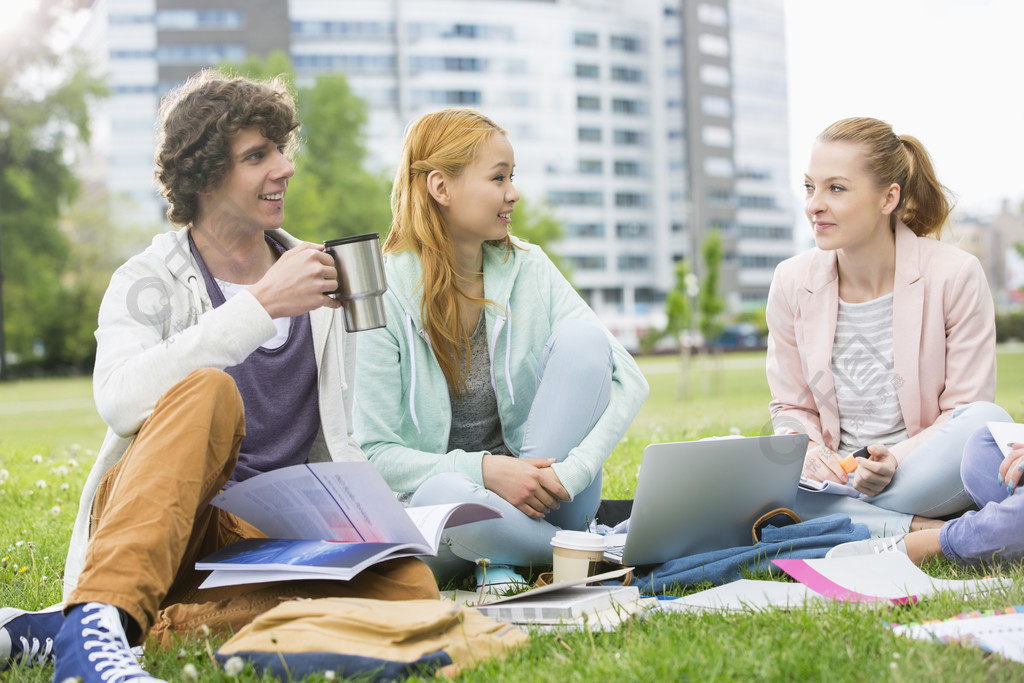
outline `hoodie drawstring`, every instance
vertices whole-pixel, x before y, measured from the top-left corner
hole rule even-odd
[[[415,387],[417,372],[416,364],[415,337],[412,316],[406,313],[406,323],[407,341],[410,352],[409,353],[411,369],[411,376],[409,398],[409,405],[410,415],[414,425],[418,433],[422,433],[419,426],[415,408]]]
[[[511,401],[514,406],[515,404],[513,386],[510,372],[511,338],[511,317],[508,305],[505,306],[506,310],[510,314],[507,316],[497,316],[490,347],[490,376],[492,388],[497,393],[494,363],[496,347],[499,335],[507,323],[509,328],[506,332],[505,378]]]

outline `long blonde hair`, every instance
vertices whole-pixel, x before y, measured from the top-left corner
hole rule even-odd
[[[507,133],[485,115],[470,109],[447,109],[425,115],[411,124],[406,135],[391,194],[392,226],[382,250],[387,254],[412,249],[418,256],[422,270],[420,283],[423,293],[420,305],[420,315],[436,358],[451,390],[459,398],[463,393],[469,365],[469,338],[461,323],[461,297],[487,304],[495,303],[469,295],[461,286],[455,265],[453,242],[439,207],[427,188],[427,175],[436,170],[450,178],[458,177],[475,159],[480,145],[492,135]],[[508,235],[501,242],[509,254],[513,245]]]
[[[817,138],[820,142],[845,141],[861,144],[865,151],[865,168],[875,179],[880,187],[887,187],[893,183],[900,185],[900,201],[890,218],[892,228],[897,220],[901,220],[919,236],[933,235],[937,237],[945,224],[952,209],[948,190],[938,180],[929,155],[920,141],[909,135],[896,136],[890,124],[873,118],[860,117],[838,120],[820,133]]]

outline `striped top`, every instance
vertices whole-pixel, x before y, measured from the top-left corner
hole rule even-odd
[[[895,389],[902,383],[895,373],[893,359],[893,294],[889,294],[874,300],[856,304],[839,301],[837,322],[833,346],[832,365],[840,423],[840,434],[839,454],[846,455],[863,446],[880,443],[890,446],[906,439],[908,435]]]

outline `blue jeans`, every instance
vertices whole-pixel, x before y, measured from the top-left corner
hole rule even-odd
[[[794,509],[803,520],[838,513],[848,515],[853,522],[866,524],[872,536],[896,535],[907,531],[914,515],[934,518],[953,514],[970,507],[971,499],[965,489],[961,473],[965,445],[970,437],[988,421],[1012,422],[1008,413],[997,405],[987,402],[975,402],[955,408],[945,425],[929,439],[908,455],[900,465],[888,487],[876,497],[857,498],[799,491]]]
[[[998,482],[998,470],[1004,459],[988,428],[981,428],[972,435],[965,448],[961,473],[967,493],[979,509],[966,512],[960,517],[947,522],[940,530],[939,539],[943,554],[949,559],[966,565],[996,557],[1013,562],[1024,558],[1024,494],[1019,486],[1009,495],[1005,486]]]
[[[462,474],[444,473],[427,479],[412,496],[410,505],[418,506],[467,501],[484,503],[500,509],[504,517],[453,528],[445,531],[438,557],[422,557],[442,582],[460,572],[480,558],[486,558],[493,564],[524,566],[551,564],[552,552],[550,541],[559,529],[584,530],[596,514],[601,496],[601,476],[600,471],[588,487],[542,519],[532,519],[495,493]],[[541,457],[562,461],[589,433],[606,409],[610,400],[613,361],[611,345],[606,332],[598,326],[582,320],[567,320],[558,325],[543,350],[538,369],[537,388],[527,421],[520,457],[526,459]]]

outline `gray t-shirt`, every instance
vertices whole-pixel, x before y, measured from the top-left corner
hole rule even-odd
[[[471,452],[486,451],[493,454],[512,455],[503,440],[502,429],[494,388],[490,379],[490,360],[487,347],[485,317],[482,312],[476,329],[470,339],[470,366],[466,381],[466,388],[460,400],[449,390],[452,412],[452,423],[447,450],[460,449]]]

